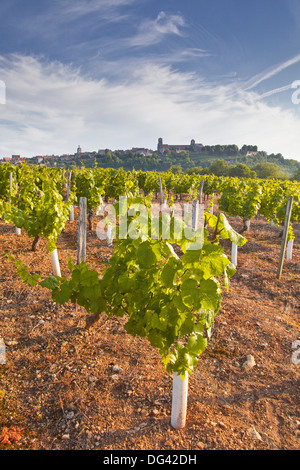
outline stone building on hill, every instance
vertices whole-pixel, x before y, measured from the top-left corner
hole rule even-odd
[[[190,144],[171,145],[167,144],[163,144],[163,139],[159,137],[158,142],[157,149],[158,153],[162,154],[169,150],[173,152],[175,152],[179,153],[183,151],[194,152],[201,150],[204,144],[196,143],[194,139],[191,140]]]

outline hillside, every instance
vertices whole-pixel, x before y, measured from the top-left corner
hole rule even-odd
[[[212,172],[211,165],[218,160],[223,160],[226,167],[224,175],[228,174],[228,171],[241,163],[251,170],[255,170],[258,165],[269,163],[279,172],[279,176],[283,178],[290,178],[296,171],[300,169],[300,162],[292,159],[286,159],[280,154],[268,154],[263,151],[253,152],[253,155],[248,155],[241,149],[234,150],[234,153],[230,153],[230,149],[235,146],[229,146],[228,151],[219,151],[220,146],[210,147],[206,146],[201,152],[195,153],[186,151],[178,153],[169,151],[161,155],[154,151],[151,156],[147,156],[140,154],[134,154],[129,151],[115,151],[107,150],[105,154],[94,153],[90,156],[77,156],[66,161],[60,158],[56,158],[56,166],[60,166],[69,169],[84,166],[88,168],[92,168],[96,165],[104,168],[123,168],[128,171],[134,170],[153,171],[167,171],[174,166],[179,166],[179,171],[191,171],[194,169],[206,172]],[[44,162],[50,165],[52,162]]]

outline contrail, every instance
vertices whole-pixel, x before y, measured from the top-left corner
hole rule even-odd
[[[287,68],[295,64],[300,61],[300,54],[293,58],[286,61],[271,70],[270,71],[263,74],[256,75],[252,80],[255,80],[253,84],[249,84],[251,85],[246,88],[246,91],[251,89],[255,87],[260,83],[276,75]]]

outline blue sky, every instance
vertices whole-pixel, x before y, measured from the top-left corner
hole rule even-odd
[[[0,32],[0,157],[19,154],[23,156],[74,153],[79,144],[85,152],[107,148],[115,149],[142,147],[156,149],[158,137],[162,137],[165,143],[176,144],[190,143],[191,138],[205,145],[223,144],[256,145],[269,153],[281,153],[287,158],[300,159],[300,0],[209,0],[53,0],[2,0],[0,4],[1,27]]]

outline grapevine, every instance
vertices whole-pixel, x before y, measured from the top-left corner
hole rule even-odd
[[[187,370],[190,374],[196,365],[200,355],[205,349],[210,336],[215,317],[221,307],[222,297],[222,285],[228,289],[228,279],[235,273],[235,269],[228,259],[219,243],[219,239],[229,239],[242,246],[247,240],[234,231],[223,214],[216,215],[206,214],[207,229],[198,229],[193,240],[183,234],[182,239],[174,238],[176,218],[170,219],[171,235],[168,239],[163,239],[160,230],[159,239],[152,239],[143,227],[143,219],[138,215],[128,217],[128,233],[133,222],[137,228],[138,238],[117,239],[113,253],[100,279],[98,273],[83,262],[78,266],[69,261],[70,279],[54,276],[41,280],[30,276],[23,264],[17,261],[18,271],[24,281],[39,282],[41,286],[51,290],[54,302],[61,304],[71,301],[83,306],[87,312],[93,315],[86,320],[89,327],[103,312],[109,316],[126,317],[125,330],[134,336],[147,337],[152,346],[158,349],[164,366],[168,372],[175,372],[183,376]],[[128,199],[128,209],[135,204],[142,204],[149,209],[149,200],[139,197]],[[202,239],[197,249],[189,249],[192,242]],[[162,227],[163,217],[168,218],[168,214],[158,216],[158,226]],[[182,256],[176,255],[176,247],[180,250]]]

